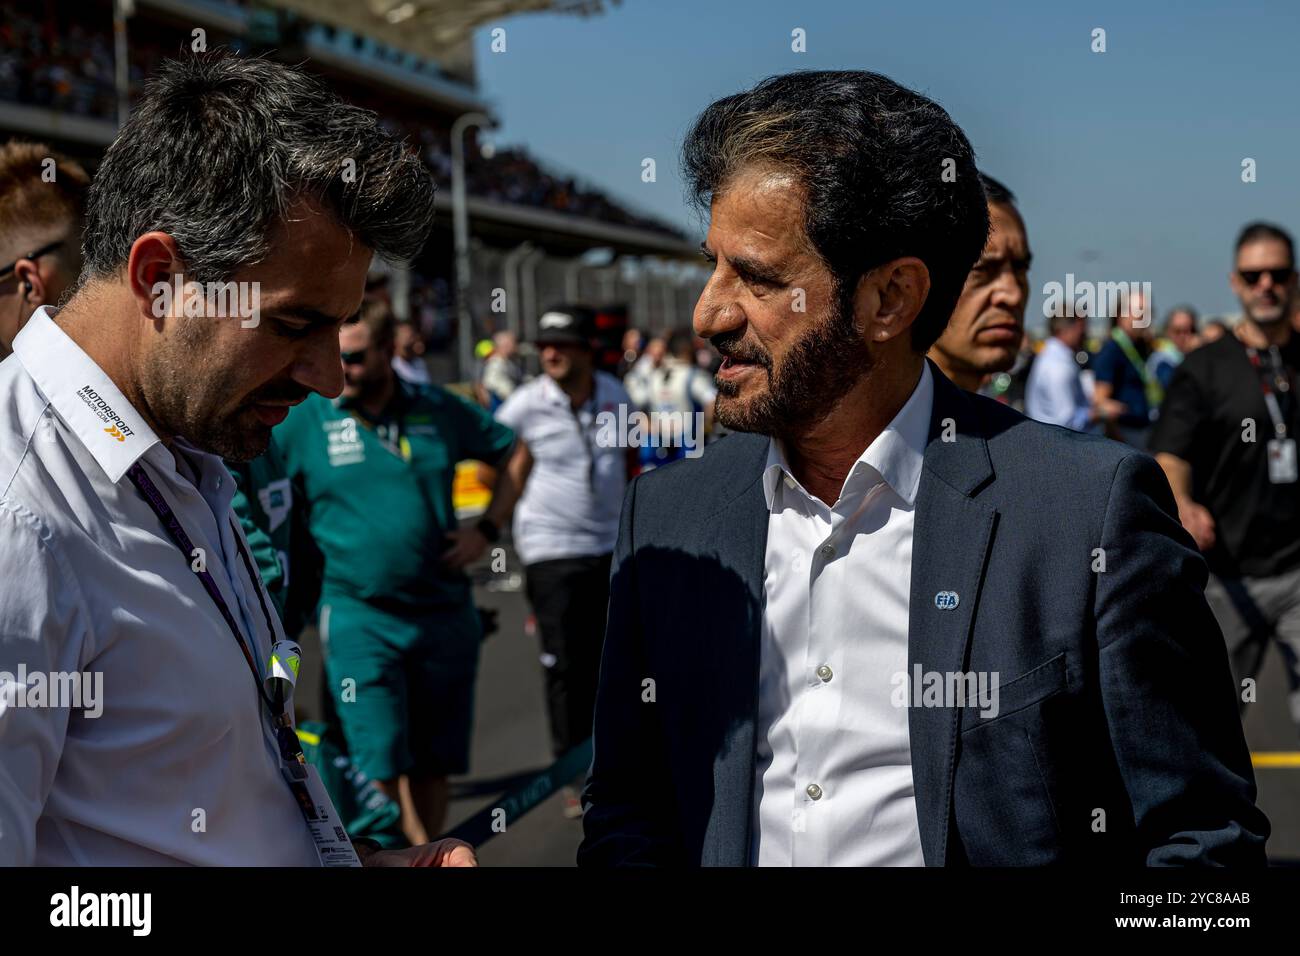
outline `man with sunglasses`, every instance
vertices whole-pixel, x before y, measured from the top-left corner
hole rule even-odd
[[[324,652],[328,687],[354,764],[386,794],[403,805],[403,831],[417,846],[442,831],[448,804],[448,776],[468,771],[474,688],[482,631],[465,568],[483,556],[507,520],[518,496],[514,485],[515,434],[478,406],[436,386],[404,382],[393,369],[395,319],[388,303],[375,299],[340,327],[339,340],[344,385],[338,400],[314,394],[294,409],[275,433],[293,488],[300,489],[309,535],[324,556],[318,622]],[[451,498],[455,465],[472,458],[499,468],[492,503],[477,524],[459,528]]]
[[[88,177],[82,166],[41,144],[11,140],[0,147],[0,361],[12,353],[13,339],[37,309],[44,305],[54,306],[75,281],[81,269],[80,239]]]
[[[1300,422],[1295,390],[1300,381],[1300,340],[1289,321],[1297,293],[1292,236],[1276,226],[1255,222],[1244,229],[1237,240],[1235,268],[1229,280],[1243,307],[1243,318],[1232,334],[1191,352],[1176,371],[1150,444],[1174,491],[1182,523],[1204,553],[1212,573],[1205,593],[1223,631],[1244,705],[1254,699],[1253,684],[1271,635],[1278,642],[1289,671],[1291,715],[1300,725],[1300,482],[1297,470],[1296,435]]]

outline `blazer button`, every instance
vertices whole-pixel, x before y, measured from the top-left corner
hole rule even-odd
[[[827,665],[823,664],[817,668],[816,673],[819,678],[824,682],[829,682],[833,676],[833,670]]]
[[[806,791],[809,797],[814,800],[818,800],[822,795],[822,789],[817,784],[813,783],[806,788]]]
[[[824,558],[829,559],[834,556],[835,550],[833,546],[828,544],[822,546],[819,550],[820,555]]]

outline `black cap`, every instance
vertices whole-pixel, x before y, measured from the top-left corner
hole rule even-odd
[[[595,335],[595,313],[587,307],[574,305],[562,305],[550,308],[543,312],[538,322],[537,345],[562,344],[578,345],[590,348]]]

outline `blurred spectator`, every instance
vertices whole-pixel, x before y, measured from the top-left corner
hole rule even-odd
[[[1065,309],[1049,319],[1049,336],[1032,365],[1028,379],[1025,402],[1025,413],[1033,419],[1070,428],[1077,431],[1091,431],[1102,413],[1089,401],[1084,386],[1078,356],[1083,349],[1086,331],[1086,317],[1067,305]],[[1113,399],[1108,399],[1101,409],[1111,417],[1117,416],[1123,407]]]
[[[432,379],[427,365],[423,357],[426,351],[424,341],[415,325],[410,322],[397,322],[395,326],[394,354],[392,365],[399,377],[410,383],[424,385],[432,384]]]
[[[89,178],[80,165],[41,144],[12,140],[0,148],[0,360],[10,354],[14,338],[36,309],[43,305],[56,306],[75,281],[81,269],[81,230]]]
[[[645,342],[643,334],[638,329],[630,327],[625,331],[622,342],[623,353],[618,368],[618,378],[623,379],[639,359]]]
[[[1199,337],[1201,345],[1206,345],[1216,341],[1230,333],[1230,329],[1224,321],[1217,319],[1211,319],[1206,322],[1200,333]]]
[[[488,409],[494,412],[510,397],[523,380],[523,374],[517,360],[518,344],[516,334],[508,331],[500,331],[493,334],[491,352],[484,362],[481,379],[482,396]]]
[[[1270,637],[1278,642],[1289,675],[1291,716],[1300,725],[1300,489],[1295,440],[1300,421],[1296,391],[1300,360],[1300,338],[1289,324],[1297,289],[1293,241],[1286,231],[1257,222],[1246,227],[1238,238],[1231,282],[1245,313],[1235,332],[1190,353],[1177,370],[1150,444],[1172,487],[1182,523],[1204,553],[1212,573],[1205,592],[1224,635],[1243,703],[1253,699],[1245,682],[1257,677]]]
[[[1197,318],[1195,310],[1190,306],[1179,306],[1172,309],[1166,319],[1163,332],[1148,360],[1148,372],[1156,378],[1163,390],[1168,388],[1174,372],[1185,356],[1200,344],[1197,334]]]
[[[497,412],[497,420],[518,434],[520,451],[513,485],[524,488],[514,519],[514,542],[526,572],[527,594],[541,633],[553,753],[558,758],[585,741],[591,733],[608,598],[610,566],[626,484],[635,467],[635,453],[622,423],[611,428],[600,419],[611,414],[617,422],[627,422],[628,395],[615,376],[594,369],[595,313],[581,306],[558,306],[540,316],[538,342],[544,374],[515,390]],[[576,789],[565,787],[563,812],[574,820],[582,813]]]
[[[647,342],[642,356],[633,366],[624,379],[624,384],[633,402],[642,410],[648,410],[652,399],[653,375],[662,365],[667,355],[667,344],[663,336],[654,336]]]
[[[1150,322],[1151,305],[1140,291],[1123,293],[1114,319],[1110,337],[1093,361],[1095,383],[1093,400],[1099,417],[1105,424],[1108,435],[1140,449],[1145,449],[1152,421],[1159,406],[1163,391],[1157,381],[1148,374],[1146,363],[1151,351]],[[1120,403],[1124,409],[1116,414],[1111,399]]]
[[[648,406],[645,410],[650,413],[654,440],[641,445],[640,461],[642,470],[648,470],[682,458],[689,452],[701,449],[712,424],[717,390],[709,375],[697,365],[695,358],[695,337],[692,329],[684,328],[670,333],[666,345],[666,355],[662,364],[648,372]]]

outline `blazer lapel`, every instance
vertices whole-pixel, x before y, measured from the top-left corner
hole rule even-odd
[[[704,837],[703,865],[744,866],[749,863],[750,825],[753,809],[755,758],[755,728],[758,696],[764,573],[768,510],[761,476],[767,452],[767,439],[735,435],[726,440],[753,442],[753,449],[747,449],[735,472],[754,479],[701,525],[700,552],[713,555],[724,578],[734,574],[742,591],[743,607],[729,606],[721,616],[706,615],[710,633],[701,636],[716,649],[733,679],[717,691],[718,703],[729,716],[726,738],[713,756],[714,809]]]
[[[913,683],[916,671],[946,674],[964,671],[973,619],[996,524],[997,511],[972,496],[994,476],[975,405],[933,365],[934,406],[915,512],[910,602],[908,672]],[[959,711],[953,706],[916,706],[909,697],[909,725],[914,786],[923,855],[928,866],[946,863]]]

